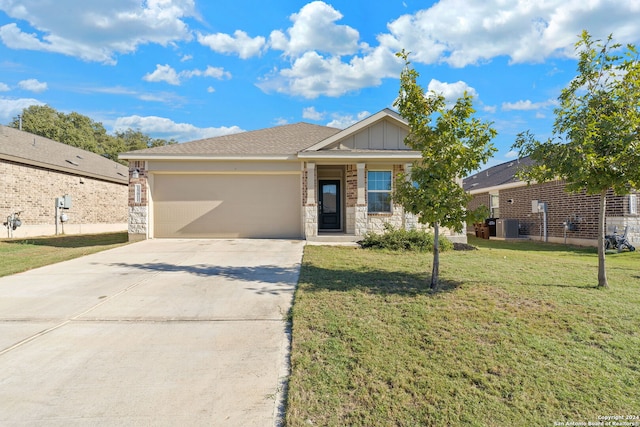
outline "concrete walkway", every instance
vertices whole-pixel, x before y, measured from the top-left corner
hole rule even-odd
[[[0,279],[0,425],[41,426],[107,425],[200,426],[272,426],[278,423],[283,381],[287,374],[288,339],[284,319],[290,307],[298,277],[304,242],[276,240],[159,240],[146,241]]]

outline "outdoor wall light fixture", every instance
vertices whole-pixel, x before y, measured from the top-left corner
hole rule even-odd
[[[132,171],[132,178],[134,179],[138,179],[139,177],[139,168],[138,170],[137,168]]]
[[[514,202],[514,200],[512,199],[508,199],[507,202],[509,204],[513,204]]]

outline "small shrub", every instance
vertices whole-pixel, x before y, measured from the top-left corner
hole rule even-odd
[[[396,251],[409,251],[432,252],[434,245],[434,237],[433,233],[422,230],[411,230],[397,229],[389,224],[385,224],[385,232],[381,234],[370,232],[366,234],[363,240],[359,242],[362,248],[381,249]],[[441,251],[446,251],[453,248],[453,244],[447,239],[441,236],[439,239],[439,246]]]

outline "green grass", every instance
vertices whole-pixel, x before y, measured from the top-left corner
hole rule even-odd
[[[609,289],[597,289],[597,256],[594,250],[525,242],[510,243],[470,239],[478,251],[453,251],[441,254],[442,287],[437,293],[427,290],[432,255],[406,252],[384,252],[341,247],[306,246],[299,286],[292,311],[293,336],[286,422],[290,426],[413,426],[436,425],[502,426],[528,425],[547,426],[562,422],[596,422],[601,415],[640,415],[640,253],[609,254],[607,258]]]
[[[67,260],[127,244],[128,237],[126,232],[88,235],[58,236],[9,240],[0,240],[0,277]]]

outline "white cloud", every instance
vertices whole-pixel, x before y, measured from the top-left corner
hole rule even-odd
[[[0,82],[0,92],[5,92],[10,90],[10,87],[4,83]]]
[[[266,43],[266,39],[261,36],[253,38],[249,37],[247,33],[237,29],[232,36],[224,33],[219,33],[208,35],[198,34],[197,39],[200,44],[207,46],[215,52],[226,54],[237,54],[240,58],[245,59],[255,56],[260,55]]]
[[[0,123],[8,123],[12,120],[26,108],[33,105],[39,105],[37,106],[45,105],[45,103],[35,99],[28,98],[12,99],[4,98],[0,97]]]
[[[27,79],[19,82],[18,85],[21,89],[33,92],[38,93],[45,91],[48,89],[47,83],[38,81],[37,79]]]
[[[280,93],[312,99],[322,96],[336,97],[367,87],[379,86],[384,78],[398,78],[403,63],[395,56],[395,51],[382,44],[372,49],[367,43],[361,42],[359,32],[350,26],[335,24],[344,17],[337,9],[321,1],[314,1],[301,8],[299,12],[291,15],[292,26],[284,31],[278,30],[272,31],[269,40],[269,47],[274,50],[281,50],[291,61],[290,68],[276,68],[257,82],[258,87],[268,93]],[[382,41],[382,35],[377,40]]]
[[[177,72],[172,67],[167,64],[163,65],[157,64],[156,68],[153,72],[146,74],[142,79],[149,82],[165,82],[172,85],[180,85],[180,78]]]
[[[129,129],[138,130],[155,138],[172,139],[182,142],[225,135],[242,132],[244,130],[236,126],[214,128],[216,127],[199,128],[191,124],[185,123],[177,123],[167,118],[152,116],[144,116],[132,115],[134,116],[121,117],[116,120],[113,126],[113,131],[123,131]]]
[[[289,121],[286,119],[281,117],[277,117],[274,122],[276,126],[280,126],[289,124]]]
[[[141,44],[154,43],[165,46],[176,41],[190,40],[192,35],[183,19],[196,16],[194,0],[148,0],[144,2],[124,0],[100,2],[83,2],[80,7],[77,0],[57,0],[53,2],[43,2],[39,0],[1,0],[0,9],[12,18],[26,21],[42,35],[35,32],[25,33],[15,22],[0,27],[0,40],[9,48],[52,52],[80,58],[87,61],[94,61],[112,64],[116,63],[115,55],[134,52]]]
[[[503,103],[501,109],[504,111],[527,111],[538,110],[546,108],[553,105],[557,105],[557,101],[553,100],[549,100],[542,102],[533,102],[529,100],[520,100],[513,103],[507,102]]]
[[[497,107],[496,106],[492,106],[486,105],[482,107],[482,110],[489,113],[496,113],[497,109]]]
[[[508,159],[512,159],[518,157],[518,153],[519,152],[512,150],[505,154],[505,158]]]
[[[180,60],[181,62],[185,62],[189,61],[193,59],[193,56],[191,55],[186,54],[182,56]]]
[[[232,77],[230,73],[223,69],[225,68],[208,66],[204,71],[196,69],[194,70],[186,70],[181,72],[180,76],[185,78],[200,77],[207,77],[216,79],[221,80],[225,79],[229,79]]]
[[[325,118],[326,113],[323,113],[316,111],[315,107],[311,106],[313,107],[308,107],[303,109],[303,112],[302,117],[309,120],[318,121],[323,120],[324,116]]]
[[[321,95],[337,97],[351,91],[355,91],[365,87],[377,86],[381,84],[382,78],[398,76],[401,68],[401,64],[393,53],[383,48],[378,48],[364,56],[354,56],[347,64],[337,57],[324,57],[314,51],[307,52],[293,62],[291,68],[278,70],[263,79],[257,84],[263,91],[284,93],[311,99],[316,98]]]
[[[428,93],[432,91],[439,95],[443,95],[447,104],[454,104],[458,98],[462,97],[465,92],[476,100],[478,97],[477,91],[464,82],[460,81],[453,83],[442,82],[435,79],[432,79],[429,83],[427,89]]]
[[[183,79],[188,79],[194,77],[205,77],[214,78],[219,80],[231,78],[231,74],[222,68],[208,66],[204,71],[196,69],[192,70],[184,70],[178,73],[177,71],[167,64],[163,65],[157,64],[154,71],[143,76],[143,80],[151,82],[165,82],[169,84],[177,86],[181,84]]]
[[[173,106],[181,105],[186,103],[187,99],[173,92],[142,92],[125,87],[119,86],[113,86],[111,87],[89,87],[79,88],[80,93],[95,93],[122,96],[129,96],[141,100],[151,102],[159,102],[169,104]]]
[[[573,57],[576,38],[585,26],[596,37],[606,37],[615,28],[616,41],[624,42],[634,42],[638,40],[637,26],[640,4],[635,0],[589,0],[560,0],[507,2],[500,0],[475,1],[471,0],[440,0],[431,7],[410,15],[404,15],[388,24],[389,33],[380,37],[381,43],[392,50],[397,51],[403,48],[412,53],[411,60],[427,64],[443,62],[455,67],[462,67],[487,61],[498,56],[508,56],[512,63],[539,62],[550,56]]]
[[[332,119],[326,126],[342,129],[344,129],[370,116],[372,114],[367,111],[358,112],[355,117],[351,114],[341,115],[336,113],[332,114],[333,121]]]
[[[314,1],[307,4],[298,12],[289,16],[294,25],[287,29],[286,33],[280,30],[273,31],[270,36],[270,48],[283,51],[289,56],[295,56],[310,51],[318,51],[340,56],[357,53],[358,48],[359,32],[353,28],[345,25],[338,25],[334,23],[343,18],[342,14],[331,6],[321,1]]]
[[[210,85],[207,89],[208,94],[209,93],[213,93],[215,92],[215,88],[211,86]]]

